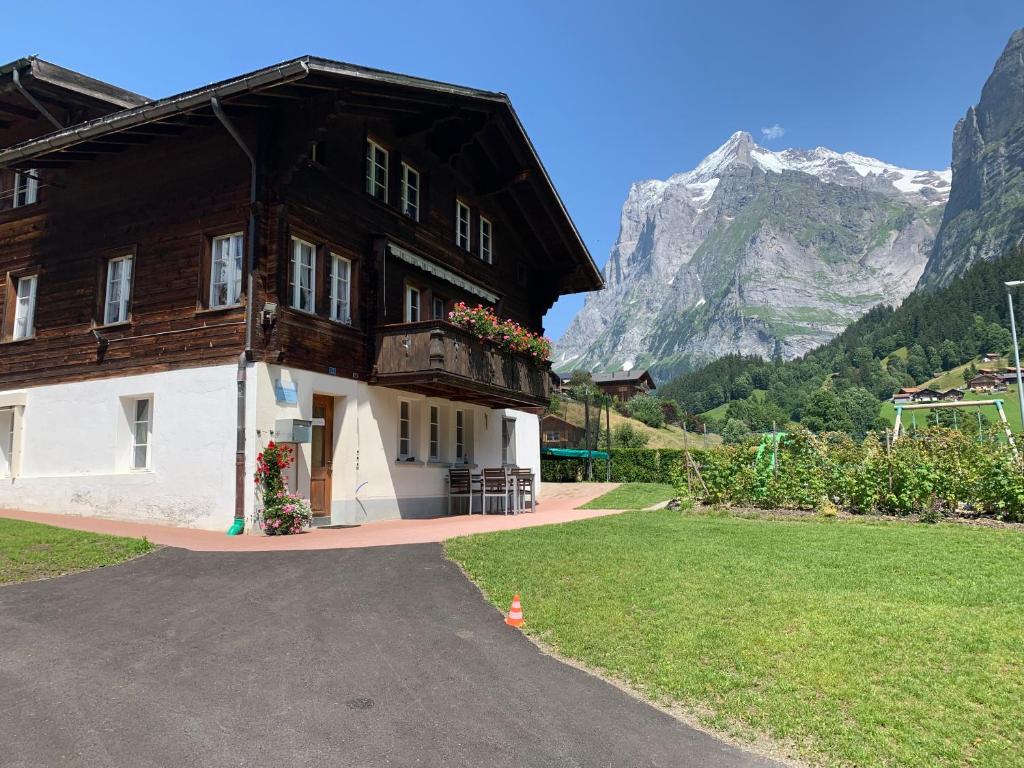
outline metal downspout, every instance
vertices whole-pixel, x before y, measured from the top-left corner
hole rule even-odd
[[[23,85],[20,80],[20,75],[16,66],[12,71],[13,82],[18,91],[24,96],[24,98],[52,124],[59,130],[63,129],[65,126],[58,121]]]
[[[228,532],[229,535],[238,535],[244,530],[245,498],[246,408],[246,393],[247,363],[253,359],[252,343],[254,302],[254,273],[256,268],[257,206],[257,161],[253,153],[223,110],[217,98],[211,97],[211,107],[215,115],[249,159],[251,170],[250,193],[250,206],[247,241],[247,297],[245,313],[245,347],[238,360],[237,385],[236,459],[235,464],[235,505],[234,522]]]

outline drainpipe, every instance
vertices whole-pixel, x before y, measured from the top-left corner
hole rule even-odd
[[[246,391],[247,365],[253,358],[252,342],[254,309],[254,273],[256,269],[257,208],[257,178],[258,170],[256,158],[222,108],[218,99],[212,96],[211,107],[215,115],[248,158],[251,170],[249,215],[246,258],[247,276],[247,299],[245,313],[245,348],[239,356],[236,379],[237,391],[236,453],[235,470],[235,507],[234,520],[227,535],[239,535],[244,529],[246,486],[245,482],[246,440]]]
[[[44,116],[56,129],[60,130],[65,127],[23,86],[20,80],[19,70],[15,67],[12,71],[13,82],[16,88],[32,106]]]

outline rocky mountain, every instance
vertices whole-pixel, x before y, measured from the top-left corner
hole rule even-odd
[[[1007,252],[1024,238],[1024,28],[1013,34],[983,88],[979,103],[969,109],[954,129],[952,163],[952,189],[932,254],[920,284],[925,287],[945,284],[978,260],[991,260]]]
[[[841,154],[828,149],[771,151],[756,144],[747,132],[738,132],[691,171],[632,185],[622,210],[619,236],[605,268],[607,289],[591,295],[556,347],[556,369],[611,370],[629,364],[652,367],[663,378],[730,352],[796,357],[828,340],[877,303],[898,303],[915,287],[925,267],[949,192],[951,172],[908,170],[850,152]]]

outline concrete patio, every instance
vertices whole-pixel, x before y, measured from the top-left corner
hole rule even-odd
[[[297,535],[268,537],[261,534],[249,534],[231,537],[221,532],[92,517],[9,510],[0,510],[0,516],[61,527],[113,535],[147,539],[153,543],[196,551],[223,551],[228,552],[310,550],[375,547],[403,544],[434,543],[465,535],[567,522],[616,513],[618,510],[580,510],[576,508],[618,486],[614,483],[548,483],[543,486],[536,511],[517,515],[488,514],[458,515],[426,519],[375,521],[353,528],[333,529],[317,528]]]

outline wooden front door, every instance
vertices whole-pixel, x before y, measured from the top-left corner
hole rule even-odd
[[[334,397],[319,395],[313,395],[313,422],[312,431],[310,501],[314,516],[329,516],[331,512],[332,473],[334,433],[333,423],[334,407]]]

